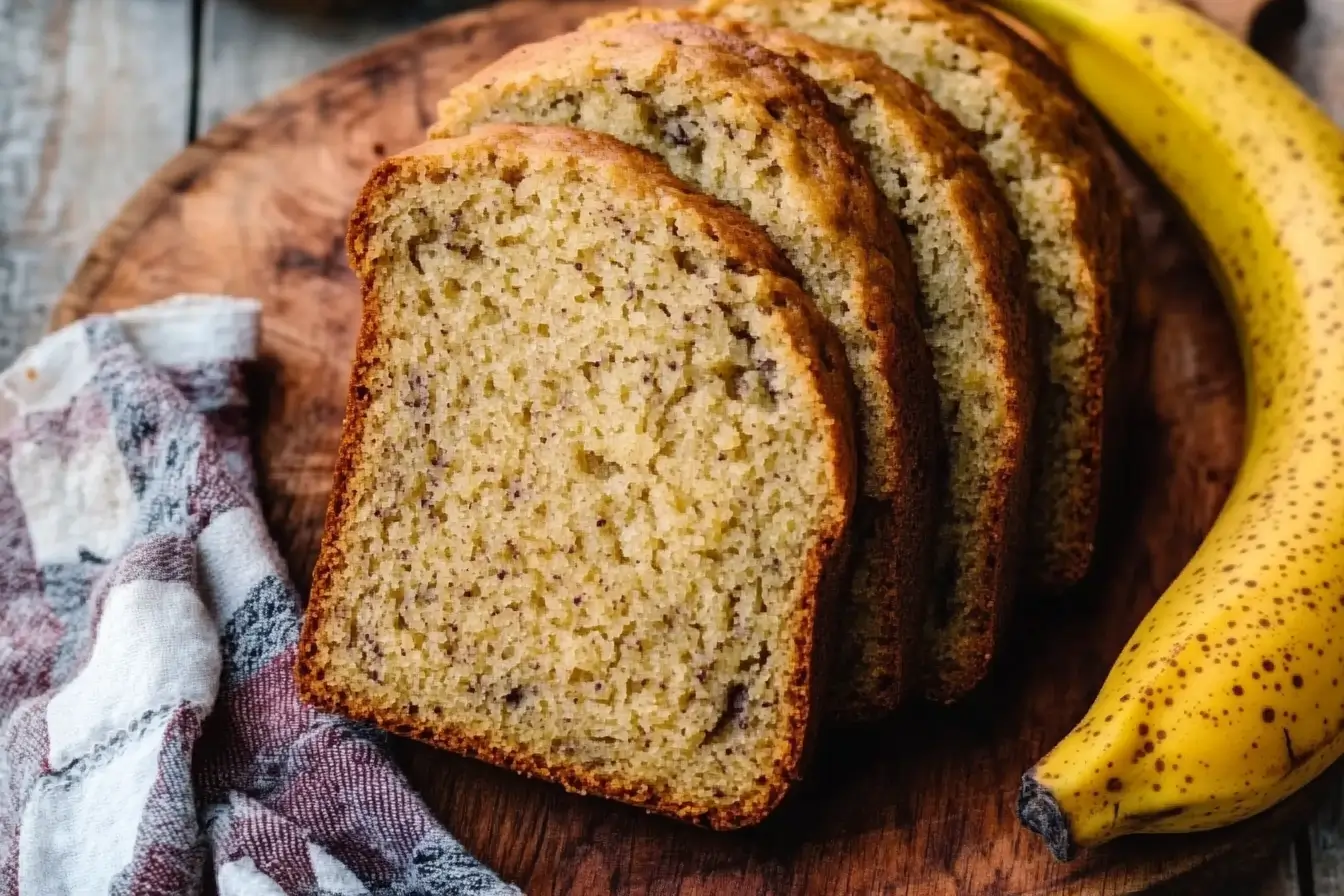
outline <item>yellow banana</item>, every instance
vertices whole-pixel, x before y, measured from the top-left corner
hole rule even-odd
[[[1085,718],[1023,778],[1018,814],[1060,857],[1126,833],[1191,831],[1226,825],[1266,809],[1304,785],[1344,752],[1344,135],[1291,83],[1249,50],[1185,8],[1162,0],[995,0],[1057,45],[1080,88],[1137,150],[1182,203],[1211,250],[1239,336],[1248,379],[1247,445],[1243,465],[1230,497],[1203,545],[1135,632]]]

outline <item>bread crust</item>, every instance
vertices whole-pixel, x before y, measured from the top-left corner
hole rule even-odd
[[[734,828],[758,822],[779,802],[798,773],[820,713],[816,710],[824,655],[820,643],[848,551],[848,525],[855,498],[857,471],[847,367],[839,337],[797,283],[792,268],[759,229],[733,208],[688,189],[656,158],[613,139],[567,128],[497,125],[479,129],[467,137],[429,142],[385,161],[371,174],[354,207],[347,236],[349,259],[363,286],[363,312],[320,554],[297,653],[295,672],[301,698],[314,706],[373,723],[384,729],[556,783],[574,792],[600,795],[719,829]],[[503,165],[516,158],[579,159],[613,191],[630,191],[654,204],[691,213],[723,248],[724,255],[769,283],[770,313],[791,349],[805,361],[833,489],[831,504],[819,511],[819,534],[810,549],[794,600],[790,676],[784,692],[788,706],[771,772],[748,798],[727,807],[666,794],[649,784],[618,775],[593,772],[503,741],[380,709],[325,678],[320,632],[335,600],[335,578],[346,562],[341,536],[350,486],[359,466],[365,416],[369,403],[368,372],[379,363],[379,298],[375,266],[368,252],[380,208],[403,180],[449,172],[455,159],[472,152],[496,154]]]
[[[456,89],[440,106],[440,121],[431,134],[458,133],[480,116],[474,109],[489,109],[492,96],[504,97],[539,77],[567,85],[600,84],[613,73],[660,72],[684,87],[730,93],[736,103],[788,128],[796,154],[833,223],[833,243],[847,253],[846,265],[864,284],[857,290],[858,312],[869,326],[879,394],[864,396],[876,409],[883,444],[861,443],[863,515],[882,518],[887,537],[862,546],[859,557],[875,571],[860,599],[872,608],[882,635],[872,642],[882,653],[878,664],[889,671],[883,709],[892,706],[913,687],[923,609],[930,587],[939,441],[932,363],[916,307],[916,279],[905,241],[848,134],[845,123],[819,86],[778,55],[750,41],[692,22],[646,22],[575,33],[516,50]]]
[[[977,55],[982,77],[993,77],[996,89],[1033,113],[1019,121],[1024,135],[1061,176],[1060,187],[1069,193],[1073,255],[1078,259],[1092,306],[1082,347],[1084,388],[1081,395],[1085,428],[1080,438],[1080,460],[1069,470],[1067,494],[1062,505],[1043,506],[1038,498],[1030,511],[1029,560],[1023,568],[1031,588],[1054,593],[1080,580],[1090,563],[1098,511],[1107,358],[1112,354],[1112,306],[1117,300],[1125,204],[1114,173],[1106,159],[1099,125],[1066,76],[1043,54],[992,16],[958,0],[703,0],[697,8],[713,14],[736,15],[808,31],[805,20],[816,21],[819,16],[839,18],[862,9],[894,22],[935,22],[948,42]],[[1038,447],[1047,444],[1049,433],[1037,432]]]

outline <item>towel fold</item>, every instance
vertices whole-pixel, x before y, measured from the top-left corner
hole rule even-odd
[[[385,753],[382,734],[299,703],[291,677],[300,604],[260,514],[250,459],[241,368],[255,356],[260,308],[256,302],[219,297],[181,296],[134,311],[88,319],[44,339],[0,376],[0,894],[187,894],[201,891],[208,855],[220,894],[516,894],[443,830]]]

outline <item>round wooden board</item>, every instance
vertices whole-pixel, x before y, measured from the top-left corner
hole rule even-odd
[[[1131,175],[1128,186],[1141,213],[1146,270],[1123,337],[1114,432],[1125,439],[1108,447],[1109,488],[1097,561],[1089,582],[1050,605],[1024,597],[1015,630],[990,685],[955,709],[916,707],[879,726],[828,733],[809,776],[782,808],[759,829],[727,835],[706,832],[408,743],[398,746],[410,778],[469,849],[531,894],[947,894],[1197,892],[1251,872],[1304,821],[1321,784],[1264,815],[1228,830],[1197,835],[1135,838],[1095,851],[1070,864],[1056,864],[1013,817],[1018,776],[1080,717],[1132,628],[1193,551],[1229,489],[1241,452],[1242,378],[1231,328],[1187,235],[1152,190]],[[618,2],[512,2],[445,19],[316,76],[218,127],[163,168],[104,232],[60,304],[53,325],[191,290],[250,295],[264,300],[263,361],[253,384],[258,460],[269,523],[303,591],[316,555],[358,316],[358,288],[345,263],[342,239],[348,210],[367,172],[380,156],[418,142],[443,91],[514,45],[549,37]]]

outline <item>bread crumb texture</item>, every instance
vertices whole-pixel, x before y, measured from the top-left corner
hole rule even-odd
[[[732,204],[761,226],[799,272],[802,283],[841,334],[860,397],[859,418],[865,437],[864,493],[884,500],[906,488],[909,475],[896,442],[905,438],[894,391],[908,385],[900,374],[893,315],[914,316],[914,283],[903,241],[893,229],[875,185],[820,88],[772,53],[704,27],[634,24],[601,32],[577,32],[519,48],[461,84],[440,102],[432,137],[460,136],[479,123],[510,121],[568,125],[610,135],[661,157],[676,175],[703,192]],[[902,344],[901,351],[921,356],[921,346]]]
[[[840,650],[843,667],[835,678],[840,704],[859,703],[870,713],[893,708],[912,681],[929,582],[936,470],[937,410],[932,365],[917,315],[915,275],[907,247],[839,113],[818,85],[780,57],[757,45],[698,23],[631,23],[618,28],[574,33],[516,50],[456,88],[440,103],[435,135],[458,135],[480,122],[504,120],[561,123],[607,133],[661,156],[678,177],[741,210],[761,227],[798,270],[803,284],[840,333],[855,381],[861,442],[864,517],[873,520],[856,537],[858,567],[844,620],[848,641]]]
[[[430,144],[382,164],[369,183],[351,226],[351,255],[365,285],[365,317],[337,483],[298,667],[309,698],[431,741],[591,791],[726,827],[756,820],[778,801],[795,772],[810,714],[813,628],[820,592],[842,546],[853,497],[854,461],[840,343],[764,237],[736,212],[685,190],[657,160],[604,137],[563,129],[508,126]]]

